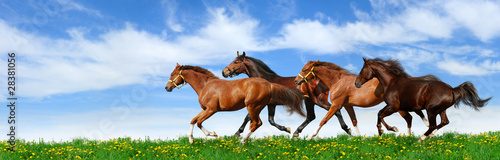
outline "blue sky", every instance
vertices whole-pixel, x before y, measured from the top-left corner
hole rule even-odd
[[[454,87],[468,80],[475,84],[481,98],[494,97],[482,112],[473,112],[464,106],[449,112],[451,124],[443,129],[468,133],[495,130],[500,128],[484,125],[477,130],[475,123],[493,124],[500,121],[496,116],[500,113],[500,71],[500,19],[490,17],[500,17],[500,1],[464,1],[460,0],[442,1],[384,1],[380,0],[364,1],[294,1],[290,0],[256,1],[177,1],[173,0],[153,1],[104,1],[43,0],[10,1],[2,0],[0,6],[0,53],[16,52],[18,60],[18,119],[19,137],[29,139],[65,140],[75,137],[83,137],[104,139],[121,136],[163,138],[174,138],[187,132],[190,120],[200,111],[196,93],[188,86],[167,94],[164,87],[176,63],[201,66],[210,70],[220,77],[220,71],[236,57],[235,51],[246,51],[247,55],[263,60],[278,74],[284,76],[295,76],[309,59],[332,62],[357,74],[363,65],[362,57],[389,59],[398,59],[412,76],[434,74]],[[218,113],[204,123],[207,129],[216,131],[221,135],[231,135],[240,124],[246,111]],[[369,109],[356,108],[361,132],[368,135],[375,134],[374,116],[383,104]],[[304,118],[278,111],[276,118],[277,122],[296,128]],[[333,136],[341,131],[337,121],[332,118],[328,128],[321,131],[319,136]],[[305,129],[302,135],[310,135],[326,112],[317,108],[316,113],[318,118]],[[262,136],[281,133],[265,122],[255,135]],[[403,119],[394,114],[389,121],[405,129]],[[414,120],[415,134],[422,134],[425,130],[422,123]],[[195,129],[195,136],[204,137],[200,130]],[[267,119],[267,111],[263,111],[260,118]],[[7,94],[3,93],[0,100],[5,101]],[[344,120],[349,121],[348,115],[344,112]],[[7,124],[0,124],[0,127],[7,129]],[[7,66],[6,61],[1,61],[0,65]],[[2,71],[1,76],[7,77],[7,73]],[[5,107],[2,112],[8,118]],[[7,83],[3,77],[0,82]]]

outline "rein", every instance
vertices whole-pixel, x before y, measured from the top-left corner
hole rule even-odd
[[[309,84],[308,80],[307,82],[307,77],[312,74],[314,79],[316,76],[313,71],[314,67],[314,65],[309,72],[309,73],[304,76],[302,76],[299,72],[298,77],[299,75],[302,79],[303,78],[304,81]]]
[[[230,72],[229,75],[231,77],[234,75],[232,74],[239,70],[241,70],[242,67],[244,63],[245,58],[244,60],[243,58],[242,63],[239,67],[235,68],[237,69],[231,70],[230,68],[226,67]]]
[[[185,85],[187,83],[185,79],[181,74],[182,74],[182,69],[180,69],[180,71],[176,78],[172,79],[174,80],[170,80],[168,81],[173,83],[171,84],[174,84],[175,87],[179,89]],[[175,82],[180,76],[181,78],[182,79],[184,83],[180,86],[178,86]]]

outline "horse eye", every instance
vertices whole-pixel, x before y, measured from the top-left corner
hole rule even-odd
[[[237,62],[234,62],[234,64],[237,64]]]

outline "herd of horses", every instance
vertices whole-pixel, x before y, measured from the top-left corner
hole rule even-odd
[[[387,130],[397,132],[397,128],[386,123],[383,118],[397,112],[406,120],[409,134],[411,134],[412,117],[408,112],[415,112],[429,128],[421,137],[419,142],[432,137],[441,128],[449,123],[445,110],[453,105],[458,106],[460,102],[477,110],[485,105],[492,98],[480,99],[472,83],[466,82],[454,88],[432,75],[428,75],[420,77],[411,77],[404,70],[397,60],[365,59],[363,67],[357,76],[332,63],[317,61],[309,61],[296,77],[281,77],[260,60],[237,53],[237,58],[221,71],[224,77],[232,77],[244,73],[250,77],[234,80],[226,80],[220,79],[208,70],[197,66],[177,65],[171,74],[165,89],[170,92],[175,88],[179,88],[188,82],[197,94],[202,110],[197,116],[192,119],[188,134],[189,142],[193,143],[193,131],[195,123],[206,136],[217,136],[216,132],[211,132],[202,127],[203,122],[218,111],[235,111],[246,107],[248,111],[243,123],[234,136],[240,136],[246,125],[250,120],[250,132],[243,136],[241,142],[245,143],[252,133],[263,124],[258,114],[268,105],[268,117],[269,123],[282,131],[291,133],[291,128],[277,124],[274,119],[276,105],[284,105],[290,114],[294,112],[306,117],[305,121],[294,132],[293,137],[298,137],[304,128],[315,118],[314,104],[328,111],[319,126],[306,140],[310,140],[317,135],[321,128],[333,115],[337,117],[342,129],[347,133],[351,135],[351,130],[344,121],[340,110],[343,106],[347,111],[358,136],[360,134],[355,113],[353,107],[372,107],[384,101],[387,105],[378,112],[377,126],[379,135],[383,134],[382,123]],[[437,126],[436,121],[437,114],[441,116],[441,123]],[[426,110],[428,121],[421,110]],[[305,114],[303,110],[302,100],[305,105]]]

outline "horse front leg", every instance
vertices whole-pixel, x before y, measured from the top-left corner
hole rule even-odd
[[[306,140],[310,140],[318,134],[320,130],[323,126],[325,124],[330,120],[333,115],[342,108],[342,101],[338,102],[334,101],[332,101],[332,105],[323,119],[320,123],[319,126],[316,131],[315,131],[310,135],[306,138]]]
[[[314,104],[311,98],[307,98],[304,100],[305,106],[306,104],[306,109],[307,115],[306,119],[297,129],[294,133],[292,138],[295,138],[299,136],[299,135],[302,131],[310,122],[316,118],[314,111]]]
[[[314,103],[328,111],[330,109],[331,105],[328,101],[328,95],[329,91],[326,92],[318,94],[317,98],[315,99]],[[336,112],[335,111],[335,116],[336,116],[342,129],[348,134],[351,135],[351,130],[346,124],[340,110]],[[347,108],[346,109],[347,111]],[[352,119],[352,116],[351,117]]]
[[[379,132],[379,136],[382,135],[383,131],[381,127],[381,123],[383,123],[387,130],[391,131],[398,132],[398,130],[395,126],[391,127],[385,122],[383,118],[384,118],[392,114],[397,111],[392,105],[387,105],[382,109],[380,110],[378,114],[377,127]]]
[[[274,118],[276,106],[275,104],[270,104],[266,105],[268,106],[268,120],[271,125],[276,127],[278,129],[282,131],[284,131],[288,133],[291,133],[291,131],[290,127],[286,127],[278,124],[274,121]]]

